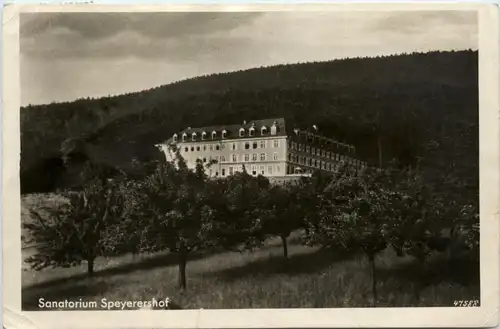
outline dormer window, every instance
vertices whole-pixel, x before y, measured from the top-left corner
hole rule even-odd
[[[187,134],[185,132],[182,136],[182,141],[185,142],[186,142],[187,138]]]
[[[227,136],[227,132],[228,131],[224,130],[222,132],[222,138],[226,138]]]
[[[211,137],[213,138],[211,139],[215,139],[217,134],[216,131],[212,131]]]
[[[207,133],[204,131],[202,133],[202,140],[205,140],[206,138]]]
[[[192,141],[196,141],[197,135],[195,131],[193,134],[192,132]]]
[[[264,126],[262,127],[261,128],[261,135],[266,135],[267,133],[267,128],[268,127]]]
[[[242,137],[244,137],[245,133],[245,129],[244,128],[240,128],[239,132],[239,136]]]
[[[253,127],[249,129],[249,136],[254,136],[255,134],[255,127],[254,129]]]
[[[173,141],[176,142],[178,141],[178,136],[179,135],[175,134],[173,136]]]
[[[271,127],[271,135],[276,135],[277,131],[277,123],[275,120],[273,124]]]

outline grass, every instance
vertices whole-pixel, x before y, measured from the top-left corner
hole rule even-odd
[[[99,300],[104,297],[110,300],[149,300],[169,297],[184,308],[220,309],[225,308],[284,308],[363,307],[373,306],[368,262],[362,257],[354,256],[346,258],[329,251],[300,245],[295,238],[291,238],[289,249],[290,257],[286,263],[282,257],[282,249],[278,240],[271,240],[261,249],[252,253],[216,252],[192,255],[187,267],[188,287],[186,292],[177,289],[177,276],[176,255],[167,253],[139,256],[126,255],[118,258],[101,259],[97,260],[95,277],[87,278],[85,274],[85,264],[72,268],[47,269],[39,272],[25,270],[22,274],[22,297],[24,310],[37,310],[38,298],[42,297],[46,300]],[[444,255],[433,256],[425,270],[418,269],[410,258],[399,258],[388,249],[377,257],[378,299],[375,305],[383,307],[426,306],[451,306],[454,300],[479,299],[479,265],[448,261]]]

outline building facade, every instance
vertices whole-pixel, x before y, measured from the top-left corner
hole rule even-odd
[[[189,168],[195,168],[197,159],[206,164],[212,163],[206,170],[208,177],[226,177],[244,169],[253,176],[262,175],[273,180],[283,181],[311,174],[314,170],[335,171],[342,160],[357,166],[362,166],[366,164],[356,159],[354,147],[325,137],[318,133],[315,127],[311,130],[287,129],[286,123],[283,118],[272,119],[256,120],[234,125],[218,126],[195,128],[190,127],[174,134],[166,143],[158,145],[165,154],[168,161],[174,160],[175,157],[169,145],[175,144],[186,161]]]

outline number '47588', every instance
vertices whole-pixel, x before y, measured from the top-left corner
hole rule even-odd
[[[475,307],[479,306],[479,301],[477,300],[455,300],[454,302],[454,306],[459,307]]]

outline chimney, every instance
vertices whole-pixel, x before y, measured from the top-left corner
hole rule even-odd
[[[247,121],[245,119],[243,122],[243,125],[246,125],[247,123]]]

